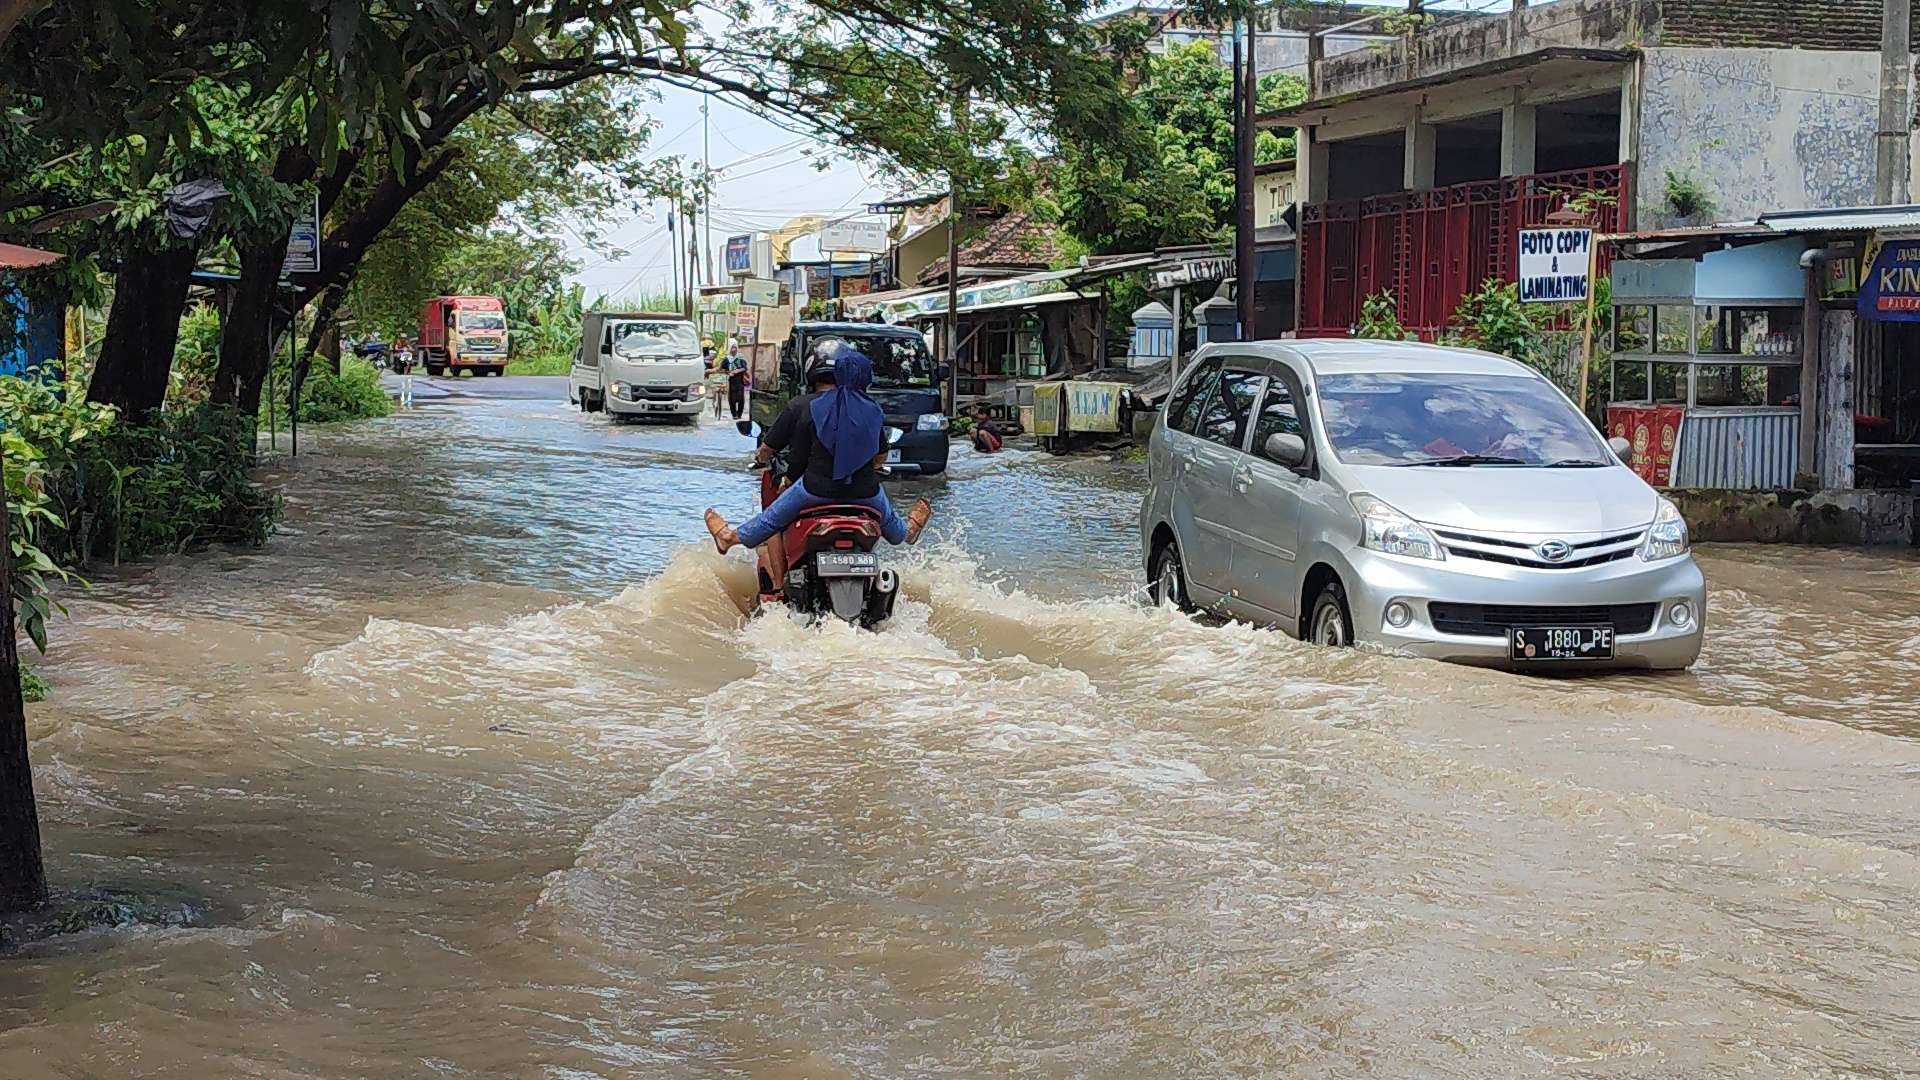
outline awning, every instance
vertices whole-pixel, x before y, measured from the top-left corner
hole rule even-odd
[[[1009,298],[977,304],[962,303],[959,307],[959,314],[964,315],[1001,310],[1019,309],[1049,304],[1078,301],[1093,301],[1099,299],[1098,295],[1074,291],[1060,291],[1033,296]],[[929,320],[943,318],[946,311],[942,310],[918,311],[901,316],[901,321]]]
[[[60,254],[6,243],[0,243],[0,268],[9,269],[28,269],[46,266],[58,261],[64,257]]]

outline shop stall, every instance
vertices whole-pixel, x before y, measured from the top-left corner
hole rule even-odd
[[[1609,376],[1608,430],[1633,444],[1632,464],[1650,483],[1664,487],[1764,489],[1792,487],[1799,466],[1801,369],[1805,347],[1807,276],[1801,265],[1805,242],[1771,233],[1735,231],[1698,237],[1689,244],[1663,246],[1657,258],[1621,253],[1612,266],[1612,360]]]

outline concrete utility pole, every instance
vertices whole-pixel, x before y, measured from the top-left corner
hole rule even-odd
[[[1254,340],[1256,262],[1254,194],[1254,145],[1257,137],[1254,119],[1257,109],[1256,26],[1250,18],[1236,25],[1235,60],[1236,225],[1235,238],[1236,299],[1240,341]]]
[[[1884,0],[1880,90],[1876,158],[1875,202],[1883,206],[1911,202],[1909,146],[1913,124],[1909,101],[1911,21],[1911,0]]]

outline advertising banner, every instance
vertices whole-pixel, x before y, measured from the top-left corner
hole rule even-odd
[[[1543,303],[1583,302],[1588,300],[1593,258],[1593,232],[1589,229],[1522,229],[1519,234],[1518,279],[1519,297],[1522,302]]]
[[[1065,383],[1067,390],[1067,426],[1069,431],[1084,432],[1118,432],[1121,397],[1124,389],[1123,384],[1096,382],[1076,382]]]
[[[1861,265],[1864,271],[1856,299],[1857,318],[1874,321],[1920,322],[1920,238],[1883,238],[1877,235],[1869,243]]]
[[[725,271],[730,275],[741,275],[750,273],[752,266],[752,236],[747,234],[728,237],[724,251]]]
[[[1033,387],[1034,396],[1032,433],[1037,436],[1057,436],[1063,433],[1062,417],[1063,383],[1041,383]]]
[[[759,308],[750,306],[742,306],[736,316],[735,338],[743,345],[755,343],[757,335]]]
[[[1671,487],[1674,462],[1685,415],[1685,407],[1677,405],[1648,406],[1612,405],[1608,409],[1608,435],[1625,439],[1633,446],[1630,465],[1642,478],[1655,487]]]
[[[819,247],[822,252],[850,252],[870,254],[884,253],[888,248],[888,235],[886,223],[876,220],[849,220],[825,225],[819,232]]]
[[[742,281],[742,303],[749,306],[772,307],[779,304],[780,283],[776,280],[750,277]]]

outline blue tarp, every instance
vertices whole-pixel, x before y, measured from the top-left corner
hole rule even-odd
[[[0,317],[11,321],[14,329],[7,345],[0,345],[0,375],[21,375],[34,365],[49,370],[57,368],[62,357],[64,326],[64,306],[56,302],[30,303],[25,295],[4,276],[0,276]]]

